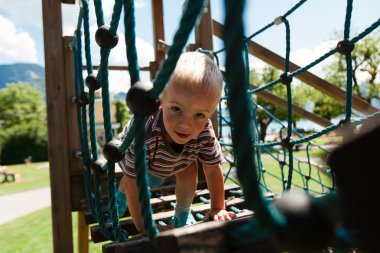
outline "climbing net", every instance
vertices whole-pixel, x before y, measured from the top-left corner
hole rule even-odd
[[[114,241],[125,241],[128,235],[121,229],[115,200],[116,194],[115,163],[121,160],[125,151],[134,139],[136,149],[135,166],[139,200],[144,230],[152,241],[159,232],[152,218],[152,210],[149,203],[150,195],[147,174],[147,165],[145,159],[145,116],[154,112],[158,107],[158,97],[169,79],[190,35],[207,1],[203,0],[190,0],[186,2],[180,24],[168,53],[151,85],[140,81],[139,68],[137,61],[135,30],[134,5],[133,0],[115,0],[110,26],[105,25],[101,0],[94,0],[98,29],[95,35],[96,41],[100,47],[101,57],[98,73],[94,76],[91,58],[89,24],[89,0],[82,0],[75,37],[72,43],[75,62],[75,90],[82,149],[85,167],[84,174],[88,202],[95,219],[99,222],[100,229],[105,236]],[[255,212],[255,220],[244,229],[245,236],[248,232],[251,243],[264,235],[277,235],[280,229],[286,229],[286,222],[278,210],[267,205],[262,194],[262,189],[268,190],[265,181],[265,171],[261,161],[261,151],[280,145],[283,155],[279,161],[284,192],[291,189],[293,172],[296,171],[304,177],[304,185],[299,187],[308,189],[308,183],[311,179],[311,167],[306,173],[294,167],[293,146],[302,143],[307,143],[320,136],[337,129],[340,125],[333,125],[309,136],[292,139],[292,118],[293,114],[291,84],[293,78],[338,52],[345,55],[347,64],[346,105],[345,122],[365,121],[365,117],[355,121],[351,120],[352,78],[352,63],[351,52],[356,42],[370,33],[380,25],[380,19],[357,36],[350,39],[350,21],[352,9],[352,1],[348,0],[343,41],[338,42],[338,46],[308,65],[290,73],[290,26],[287,17],[307,0],[303,0],[282,16],[249,37],[245,37],[242,19],[241,19],[245,1],[226,1],[225,6],[226,11],[224,49],[212,53],[218,62],[218,54],[225,50],[226,56],[225,76],[227,101],[231,119],[230,123],[232,143],[222,142],[222,146],[234,151],[229,165],[236,167],[237,177],[243,189],[246,206]],[[249,68],[247,41],[274,25],[276,23],[284,23],[286,30],[286,55],[284,65],[284,72],[279,79],[248,92]],[[128,132],[121,141],[115,140],[112,131],[110,111],[108,60],[111,50],[118,42],[117,30],[123,7],[124,11],[125,39],[131,86],[126,99],[127,105],[134,114],[134,119]],[[288,117],[287,134],[281,141],[267,142],[256,141],[259,131],[255,122],[256,109],[259,107],[250,96],[280,83],[286,84],[288,104]],[[96,141],[94,103],[95,91],[101,88],[106,143],[102,151],[107,162],[100,161]],[[100,176],[107,173],[108,211],[109,216],[105,217],[102,209]],[[87,75],[84,81],[82,69],[82,25],[84,32],[84,46]],[[322,185],[321,194],[334,189],[333,185]],[[241,245],[247,242],[240,242],[242,230],[236,232],[236,243]],[[87,118],[89,118],[89,140],[87,133]],[[284,167],[288,168],[286,179]],[[105,224],[112,222],[111,228]],[[85,84],[88,88],[88,92],[85,91]]]
[[[250,63],[248,59],[249,53],[249,41],[253,38],[275,25],[279,25],[284,24],[286,33],[285,38],[286,48],[284,64],[284,73],[276,80],[274,80],[258,88],[249,89],[247,85],[248,93],[252,96],[249,105],[252,116],[251,118],[252,122],[253,141],[255,149],[255,165],[258,175],[258,181],[263,190],[271,192],[275,191],[280,192],[289,191],[293,187],[307,191],[316,195],[323,195],[329,192],[335,192],[334,177],[327,165],[314,162],[310,155],[311,148],[318,149],[325,154],[330,152],[314,142],[315,139],[321,136],[332,132],[349,123],[354,124],[359,124],[369,119],[377,116],[380,112],[376,112],[370,115],[352,120],[352,76],[353,70],[351,53],[354,49],[355,43],[365,37],[379,26],[379,21],[375,22],[369,27],[355,37],[350,39],[350,23],[353,1],[347,1],[346,15],[344,27],[344,38],[339,42],[337,46],[307,65],[290,73],[290,52],[291,48],[290,31],[290,24],[287,17],[304,4],[308,0],[301,0],[284,14],[247,37],[243,36],[243,59],[246,77],[245,82],[249,86]],[[325,128],[306,137],[293,128],[293,96],[291,86],[293,78],[307,71],[336,53],[339,53],[346,56],[346,81],[345,118],[337,124]],[[255,100],[254,96],[259,93],[281,84],[286,85],[287,101],[287,123],[285,124],[279,120],[265,108],[260,106]],[[260,131],[257,116],[258,111],[262,112],[279,124],[280,128],[278,141],[266,142],[259,139]],[[263,163],[262,155],[263,153],[275,160],[279,168],[279,174],[272,169],[266,169]],[[219,126],[227,125],[233,128],[232,122],[229,118],[222,114],[222,108],[220,105],[219,110]],[[306,159],[298,158],[294,156],[295,147],[302,144],[305,146]],[[281,182],[282,188],[278,190],[267,184],[266,175],[276,179]],[[220,141],[227,153],[234,152],[233,144],[220,139]],[[226,48],[213,52],[218,64],[219,62],[219,54],[226,51]],[[227,156],[226,158],[230,166],[229,172],[236,165],[234,160]],[[228,87],[226,85],[226,97],[221,99],[228,102],[230,97]],[[293,174],[297,174],[298,184],[293,181]],[[219,136],[226,136],[223,132],[224,128],[220,128]]]

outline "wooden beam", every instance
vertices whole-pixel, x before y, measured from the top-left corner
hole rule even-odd
[[[116,70],[125,71],[129,70],[129,67],[127,66],[108,66],[108,70]],[[149,66],[144,66],[139,68],[140,71],[151,71],[151,67]],[[95,65],[94,67],[93,65],[93,70],[98,70],[99,68],[99,66]],[[86,70],[87,68],[88,67],[84,65],[83,68],[83,70]]]
[[[339,102],[343,104],[345,103],[346,94],[343,90],[336,86],[313,74],[307,71],[294,77],[300,80],[333,98]],[[250,54],[257,57],[267,63],[281,70],[285,69],[284,68],[284,58],[278,55],[264,47],[251,40],[247,42],[248,44]],[[363,113],[367,114],[371,114],[378,111],[378,109],[372,106],[364,100],[357,96],[353,96],[352,101],[352,107],[357,110]],[[222,39],[223,25],[214,20],[213,21],[213,33],[218,37]],[[293,72],[300,68],[299,66],[293,63],[290,63],[290,72]]]
[[[75,151],[81,150],[79,126],[77,120],[77,104],[71,101],[74,96],[75,98],[74,64],[74,60],[73,53],[71,49],[70,44],[75,37],[70,36],[66,36],[64,39],[64,65],[65,77],[66,105],[67,119],[68,139],[68,143],[69,155],[70,163],[68,164],[70,172],[70,178],[74,175],[83,175],[83,160],[75,156]]]
[[[333,124],[328,120],[313,113],[307,111],[300,107],[296,105],[293,105],[293,113],[301,117],[309,120],[321,126],[326,127],[327,127]],[[263,99],[272,104],[280,107],[287,110],[288,106],[287,101],[280,97],[275,95],[269,91],[267,90],[263,90],[258,93],[256,93],[257,96]],[[252,84],[250,84],[252,89],[257,87]]]
[[[165,41],[164,25],[163,10],[163,5],[162,0],[152,0],[152,12],[153,30],[153,34],[154,40],[153,38],[154,45],[155,61],[151,63],[151,79],[155,78],[155,74],[159,67],[161,63],[161,62],[165,57],[165,51],[163,51],[160,47],[160,40]]]
[[[215,221],[202,223],[187,227],[180,228],[160,233],[156,238],[156,246],[157,252],[176,253],[198,252],[221,253],[254,253],[265,252],[267,253],[280,252],[275,249],[276,245],[269,241],[260,241],[239,247],[234,246],[231,240],[232,231],[236,231],[237,228],[246,224],[253,218],[250,216],[245,216],[226,222],[219,222]]]
[[[243,246],[238,247],[233,244],[230,237],[232,231],[236,230],[236,228],[246,224],[251,220],[252,216],[243,216],[227,222],[217,222],[217,221],[201,223],[190,226],[184,227],[162,232],[157,236],[154,244],[146,237],[134,238],[122,243],[111,243],[103,245],[103,253],[130,253],[135,252],[154,253],[158,252],[173,253],[208,252],[211,253],[256,253],[263,252],[270,253],[279,252],[276,243],[271,239],[259,240],[256,242]]]
[[[85,222],[84,212],[83,211],[79,211],[81,212],[78,212],[78,252],[81,253],[88,253],[89,251],[89,228],[87,224]]]
[[[46,98],[47,108],[48,134],[48,146],[50,169],[50,186],[51,184],[53,242],[54,253],[69,253],[73,252],[72,223],[72,219],[70,193],[70,172],[68,166],[70,163],[70,155],[69,150],[67,120],[67,101],[65,85],[66,78],[64,70],[64,42],[62,38],[62,28],[61,1],[42,0],[45,61]]]
[[[203,12],[201,18],[199,25],[195,27],[195,40],[196,44],[200,46],[202,49],[209,50],[213,51],[213,38],[212,34],[213,34],[212,26],[211,9],[210,3],[209,1]],[[218,116],[216,112],[212,115],[211,119],[214,130],[216,137],[219,137],[219,125]]]

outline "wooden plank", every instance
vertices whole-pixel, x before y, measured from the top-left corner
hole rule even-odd
[[[75,97],[74,60],[73,53],[70,47],[70,44],[75,37],[70,36],[66,36],[64,39],[65,73],[66,104],[67,112],[67,118],[68,140],[70,161],[69,165],[70,171],[70,175],[83,175],[83,160],[78,158],[74,155],[77,150],[81,150],[80,138],[80,134],[79,127],[77,119],[77,104],[71,101],[73,97]]]
[[[230,236],[232,231],[236,230],[239,227],[246,224],[251,220],[251,216],[243,216],[245,217],[235,219],[227,222],[216,222],[216,221],[197,224],[190,227],[185,227],[163,232],[156,237],[156,247],[159,252],[174,253],[206,252],[211,253],[223,253],[264,252],[268,253],[277,252],[275,248],[276,245],[272,242],[268,241],[261,241],[237,248],[236,246],[232,245]]]
[[[173,190],[171,194],[171,195],[164,196],[153,198],[151,198],[150,202],[154,213],[160,212],[166,209],[170,209],[171,207],[170,203],[175,202],[176,198],[174,194],[174,186],[176,185],[171,185],[167,186],[169,187]],[[209,198],[209,194],[208,190],[204,189],[198,189],[195,194],[193,203],[197,203],[199,197],[201,196],[207,198]],[[86,224],[92,224],[97,222],[92,216],[91,210],[86,210],[85,212],[85,216]],[[236,185],[227,185],[225,188],[225,197],[227,198],[233,195],[228,191],[232,190],[236,190],[240,189],[240,186]],[[130,216],[128,208],[127,210],[123,217],[128,217]],[[104,211],[106,211],[107,206],[105,202]],[[154,192],[156,191],[153,187],[150,192]]]
[[[296,105],[293,105],[293,112],[297,115],[301,117],[309,120],[321,126],[326,127],[327,127],[333,124],[328,120],[313,113],[307,111],[300,107]],[[275,95],[269,91],[267,90],[263,90],[258,93],[256,93],[257,96],[263,99],[272,104],[280,107],[284,109],[288,109],[288,105],[287,101],[280,97]],[[250,84],[251,88],[256,88],[256,86],[252,84]]]
[[[157,222],[159,221],[163,221],[168,224],[172,223],[171,220],[174,214],[174,209],[169,211],[161,212],[153,214],[153,220]],[[139,234],[132,220],[124,220],[120,222],[121,228],[127,232],[129,236],[133,236]],[[106,240],[106,239],[101,232],[99,226],[95,225],[90,228],[92,241],[95,243],[101,242]],[[243,209],[244,207],[244,199],[240,198],[235,198],[230,200],[226,201],[226,207],[227,209],[232,206]],[[202,205],[193,206],[191,209],[192,214],[194,215],[198,213],[205,214],[210,208],[210,204],[204,204]],[[247,215],[252,214],[246,210],[239,215]]]
[[[339,102],[343,104],[345,103],[346,94],[343,90],[336,86],[313,74],[307,71],[294,77],[311,86],[335,99]],[[284,58],[278,55],[264,47],[251,40],[247,42],[248,44],[250,54],[257,57],[267,63],[281,70],[285,69],[284,68]],[[367,114],[371,114],[379,110],[368,103],[364,100],[357,96],[353,96],[352,101],[352,107],[357,110],[363,113]],[[222,38],[223,25],[214,20],[213,21],[213,32],[217,37]],[[293,72],[300,68],[299,66],[293,63],[290,63],[290,72]]]
[[[81,253],[88,253],[89,251],[89,228],[87,224],[85,222],[84,212],[83,211],[79,211],[81,212],[78,212],[78,252]]]
[[[116,70],[125,71],[129,70],[129,67],[127,66],[108,66],[108,70]],[[139,68],[140,71],[151,71],[151,67],[149,66],[144,66]],[[93,65],[93,70],[98,70],[100,66],[96,65],[94,67]],[[85,64],[83,67],[83,70],[87,70],[87,66]]]
[[[139,253],[137,252],[146,253],[154,253],[159,252],[161,251],[157,251],[153,243],[146,237],[138,237],[136,238],[132,238],[125,242],[120,243],[116,242],[109,243],[102,246],[103,253]]]
[[[68,166],[70,163],[70,157],[68,140],[67,115],[67,103],[66,98],[64,63],[64,42],[62,38],[62,28],[61,1],[42,0],[44,38],[45,64],[46,96],[47,110],[49,159],[50,167],[50,183],[51,187],[53,243],[54,252],[68,253],[73,252],[72,223],[70,192],[70,175]]]
[[[162,0],[153,0],[151,1],[152,7],[152,11],[153,33],[153,41],[154,45],[155,61],[151,63],[151,78],[152,80],[155,76],[157,70],[158,70],[162,60],[165,58],[165,51],[162,50],[160,46],[160,40],[165,41],[164,25],[163,10],[163,5]]]
[[[158,252],[173,253],[198,253],[202,252],[215,253],[239,253],[252,252],[256,253],[263,252],[270,253],[279,252],[274,242],[269,239],[260,241],[239,247],[231,245],[230,234],[238,227],[247,224],[251,219],[251,215],[245,215],[227,222],[211,222],[201,223],[190,226],[162,232],[156,237],[156,244],[151,243],[147,237],[134,238],[122,243],[111,243],[103,245],[103,253],[130,253],[135,252],[154,253]]]

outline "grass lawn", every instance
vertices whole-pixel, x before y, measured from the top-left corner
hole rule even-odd
[[[33,213],[6,224],[0,225],[0,251],[6,253],[11,252],[36,253],[53,252],[51,214],[50,208],[46,208]],[[0,195],[45,187],[49,187],[49,174],[48,163],[44,163],[35,163],[28,165],[23,164],[19,165],[8,166],[8,170],[16,170],[21,172],[21,183],[12,183],[0,184]],[[263,165],[267,172],[260,178],[262,182],[266,184],[271,191],[280,194],[282,193],[282,185],[280,180],[281,176],[281,171],[279,168],[278,162],[267,155],[263,157]],[[78,234],[77,225],[77,213],[73,213],[73,230],[74,248],[77,253],[77,238]],[[319,178],[328,185],[331,181],[330,177],[319,174],[317,169],[312,169],[312,177]],[[295,172],[293,176],[293,184],[304,186],[304,178]],[[90,252],[102,252],[102,244],[96,244],[90,243]],[[309,188],[321,191],[321,186],[311,181],[309,183]],[[307,173],[308,167],[304,164],[299,168],[303,173]],[[285,177],[287,177],[287,167],[284,171]],[[294,167],[299,167],[295,163]],[[224,165],[225,170],[228,166]],[[230,180],[228,183],[232,183]]]
[[[45,208],[11,222],[1,225],[0,226],[0,238],[1,252],[8,253],[18,252],[27,253],[49,253],[53,252],[52,232],[51,215],[51,208]],[[74,248],[75,252],[78,252],[77,239],[78,234],[77,227],[77,215],[76,211],[73,215],[73,228]],[[90,242],[89,252],[94,253],[102,253],[102,243],[96,244]]]
[[[0,184],[0,195],[2,195],[40,188],[47,187],[50,185],[49,172],[49,166],[48,162],[42,162],[38,163],[33,163],[28,165],[24,164],[14,165],[7,166],[9,171],[19,171],[21,174],[21,181],[16,183],[15,182],[9,183]]]

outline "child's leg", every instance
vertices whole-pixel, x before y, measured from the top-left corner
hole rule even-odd
[[[126,177],[127,176],[123,175],[120,181],[118,190],[116,196],[117,205],[119,216],[120,217],[124,216],[127,206],[127,201],[125,191],[126,193],[125,187],[126,189]]]
[[[196,161],[190,165],[183,171],[176,174],[176,182],[175,191],[177,202],[176,200],[175,214],[172,221],[174,227],[179,227],[184,226],[187,224],[190,212],[190,208],[193,201],[194,195],[196,190],[198,177],[198,166]]]
[[[125,178],[125,182],[124,186],[125,192],[127,198],[128,208],[134,223],[136,227],[139,232],[143,232],[142,219],[141,215],[140,214],[140,210],[138,198],[138,191],[136,182],[135,178],[132,178],[128,176],[122,176]]]
[[[126,175],[123,175],[120,181],[119,186],[117,193],[117,201],[119,217],[121,217],[125,214],[127,206],[127,201],[125,191],[126,193]],[[165,179],[154,176],[150,174],[148,174],[149,182],[150,187],[154,187],[162,185],[164,183]]]

